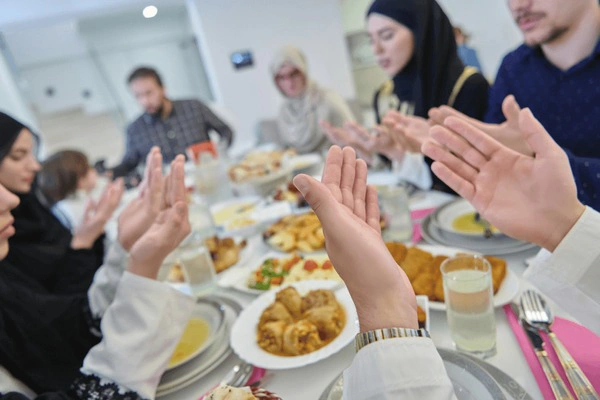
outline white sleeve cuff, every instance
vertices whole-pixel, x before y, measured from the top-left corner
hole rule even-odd
[[[552,253],[542,250],[536,257],[524,274],[527,280],[579,321],[597,334],[600,332],[600,291],[598,291],[598,282],[600,282],[600,248],[598,244],[600,240],[600,213],[586,206],[585,211],[576,223]]]
[[[432,186],[432,178],[430,168],[425,162],[423,155],[419,153],[413,153],[407,152],[401,161],[393,161],[392,167],[394,174],[403,180],[409,182],[414,185],[423,190],[429,190]]]
[[[160,378],[165,369],[191,315],[195,302],[192,297],[182,294],[166,284],[126,272],[121,279],[114,301],[107,310],[101,325],[104,336],[101,342],[90,350],[84,361],[82,372],[115,382],[128,390],[134,391],[144,398],[153,398]]]
[[[114,241],[105,256],[103,265],[96,271],[93,281],[88,291],[88,298],[91,311],[94,317],[102,317],[102,316],[113,300],[120,280],[126,268],[128,254],[123,248],[118,241]]]
[[[361,400],[370,399],[375,400],[400,399],[455,399],[452,384],[446,372],[443,362],[430,338],[399,338],[379,341],[363,347],[356,355],[350,367],[344,371],[344,400]]]

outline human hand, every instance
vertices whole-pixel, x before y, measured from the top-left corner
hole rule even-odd
[[[340,147],[349,146],[354,148],[359,156],[361,158],[370,164],[373,160],[375,153],[369,149],[369,145],[365,142],[364,137],[369,135],[368,131],[355,122],[348,122],[344,124],[344,127],[337,127],[333,126],[326,121],[321,121],[320,125],[326,135],[332,143]]]
[[[399,141],[407,151],[415,153],[420,153],[422,144],[429,138],[429,131],[430,125],[429,121],[422,117],[406,115],[394,110],[390,110],[384,117],[382,122],[389,130],[391,135]]]
[[[180,155],[172,162],[170,172],[164,184],[164,197],[165,201],[164,208],[160,211],[151,225],[133,245],[131,249],[128,270],[133,273],[150,278],[155,280],[163,260],[187,237],[191,231],[188,212],[188,207],[185,200],[184,169],[185,157]]]
[[[447,117],[453,116],[461,118],[465,120],[478,129],[486,133],[502,144],[522,154],[532,156],[533,152],[519,129],[519,117],[521,109],[513,95],[509,95],[503,100],[502,108],[506,121],[500,124],[488,124],[469,117],[448,106],[444,106],[437,108],[432,108],[429,112],[429,116],[434,123],[442,125]]]
[[[528,109],[522,109],[518,117],[518,130],[535,156],[524,155],[500,143],[472,124],[461,118],[450,117],[445,120],[444,126],[433,127],[430,132],[433,139],[424,144],[423,153],[435,160],[431,168],[435,174],[476,208],[483,217],[507,235],[538,244],[552,252],[584,212],[585,207],[578,201],[575,183],[566,154],[553,140]]]
[[[119,179],[114,182],[107,184],[100,199],[96,202],[91,198],[88,199],[85,207],[83,220],[77,228],[72,238],[71,244],[71,248],[76,249],[87,249],[91,248],[96,240],[104,231],[105,226],[119,204],[124,190],[123,179]]]
[[[322,225],[326,240],[327,252],[335,268],[346,284],[357,309],[361,331],[393,327],[417,328],[416,300],[411,284],[403,270],[398,266],[389,252],[381,236],[379,221],[379,210],[376,190],[366,184],[367,174],[367,166],[363,160],[356,160],[354,149],[334,146],[329,151],[324,168],[322,183],[306,175],[297,175],[293,181],[317,215]]]
[[[127,251],[131,248],[136,241],[146,232],[155,220],[158,214],[164,205],[163,195],[162,156],[158,147],[153,147],[147,156],[145,173],[142,183],[140,184],[138,197],[130,202],[123,210],[119,216],[118,221],[118,240],[122,247]]]

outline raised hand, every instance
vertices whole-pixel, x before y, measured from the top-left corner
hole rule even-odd
[[[584,211],[584,207],[577,199],[576,188],[567,156],[535,118],[529,109],[523,109],[518,114],[518,131],[535,156],[524,155],[502,144],[463,118],[450,117],[445,120],[444,126],[433,127],[430,132],[433,139],[423,144],[423,153],[435,160],[431,168],[435,174],[475,207],[485,219],[510,236],[535,243],[552,251],[564,237]]]
[[[165,182],[164,189],[165,208],[159,212],[149,228],[133,245],[130,252],[129,271],[133,273],[153,279],[156,279],[159,268],[167,255],[177,248],[183,239],[188,236],[191,230],[188,213],[188,207],[185,200],[184,169],[185,156],[180,155],[172,162],[170,172]]]
[[[527,155],[533,155],[533,151],[524,138],[519,128],[519,117],[521,109],[513,95],[509,95],[503,101],[502,108],[506,121],[500,124],[488,124],[469,117],[448,106],[444,106],[437,108],[432,108],[429,112],[429,116],[434,123],[442,125],[447,117],[453,116],[463,119],[480,130],[486,133],[504,145],[520,153]]]
[[[390,135],[396,139],[407,151],[415,153],[420,153],[422,144],[429,138],[429,130],[430,126],[429,121],[422,117],[406,115],[394,110],[390,110],[383,118],[382,123],[389,129]]]
[[[140,186],[138,197],[130,202],[123,210],[120,215],[118,221],[118,241],[127,252],[133,245],[149,228],[155,220],[158,214],[163,207],[163,195],[162,156],[158,147],[153,147],[149,153],[146,160],[146,167],[143,180]]]
[[[76,229],[71,242],[72,249],[86,249],[91,248],[98,237],[104,232],[104,228],[119,204],[124,190],[123,180],[119,179],[114,182],[110,183],[106,186],[100,199],[96,202],[90,198],[87,201],[82,222]]]
[[[348,146],[354,148],[358,155],[368,163],[371,163],[375,154],[372,150],[368,140],[369,134],[367,130],[355,122],[348,122],[344,124],[344,127],[337,127],[333,126],[326,121],[321,121],[320,125],[326,135],[332,143],[341,147]]]
[[[304,196],[321,221],[326,240],[327,252],[335,268],[346,284],[356,306],[362,331],[390,327],[417,328],[416,302],[414,292],[406,275],[393,259],[381,237],[379,221],[379,210],[376,190],[366,184],[367,174],[367,166],[363,160],[356,160],[354,149],[334,146],[330,150],[326,162],[321,183],[308,175],[299,175],[294,178],[294,183]]]

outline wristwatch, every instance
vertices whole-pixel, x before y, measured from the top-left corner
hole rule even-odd
[[[425,329],[395,328],[383,328],[360,333],[355,336],[355,348],[357,352],[363,347],[371,343],[383,340],[395,338],[418,337],[425,337],[430,338],[429,332]]]

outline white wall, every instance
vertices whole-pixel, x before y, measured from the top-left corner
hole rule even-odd
[[[29,125],[33,129],[37,128],[37,122],[21,93],[8,66],[2,54],[0,54],[0,110],[18,119],[24,123]]]
[[[344,40],[339,0],[227,0],[188,0],[188,9],[196,35],[202,39],[200,46],[209,77],[212,81],[216,101],[235,116],[236,138],[235,147],[248,146],[253,142],[256,123],[261,119],[275,117],[281,100],[268,70],[268,66],[275,51],[281,46],[289,43],[297,45],[306,53],[310,76],[324,86],[338,90],[344,97],[353,98],[355,94],[349,59]],[[235,71],[230,62],[230,53],[239,50],[250,50],[254,57],[254,67]]]
[[[461,25],[471,36],[471,45],[477,50],[486,76],[492,81],[494,77],[504,55],[522,42],[522,37],[509,12],[506,1],[500,0],[436,0],[444,9],[453,24]],[[341,0],[344,29],[347,33],[365,29],[365,14],[372,0]]]

